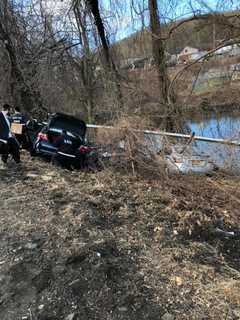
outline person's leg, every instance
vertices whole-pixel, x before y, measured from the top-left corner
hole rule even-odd
[[[8,154],[2,154],[1,158],[4,163],[7,163],[8,158]]]
[[[4,163],[7,163],[9,151],[9,146],[10,145],[1,143],[0,146],[0,150],[1,158]]]
[[[29,151],[30,153],[32,150],[32,143],[26,127],[24,127],[23,130],[21,137],[21,144],[22,148]]]
[[[10,154],[12,155],[14,160],[16,163],[20,163],[20,150],[18,142],[13,138],[9,138],[8,141],[9,146],[10,150]]]
[[[25,129],[25,138],[26,150],[28,150],[31,154],[33,151],[33,143],[30,136],[28,131],[26,127]]]
[[[22,146],[22,141],[23,143],[22,137],[23,136],[19,134],[15,134],[15,137],[18,143],[19,143],[19,147]]]

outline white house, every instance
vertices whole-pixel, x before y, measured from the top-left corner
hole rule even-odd
[[[236,56],[240,55],[240,44],[234,44],[232,47],[232,49],[229,54],[232,56]]]
[[[190,47],[188,46],[184,48],[178,55],[178,59],[180,63],[185,63],[189,62],[193,60],[192,58],[195,53],[195,55],[200,52],[199,51],[197,48]]]
[[[207,54],[207,51],[200,51],[199,49],[190,47],[185,47],[178,55],[178,59],[179,63],[187,63],[195,61],[200,59],[205,55]]]
[[[216,50],[214,54],[217,55],[224,55],[235,56],[240,55],[240,48],[239,44],[232,44],[234,45],[230,45],[217,49],[219,50]]]
[[[232,51],[233,47],[234,46],[231,45],[227,46],[220,48],[219,49],[215,51],[215,55],[219,55],[226,54],[230,53]]]

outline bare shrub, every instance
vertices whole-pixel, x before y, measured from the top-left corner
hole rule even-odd
[[[167,179],[167,174],[166,165],[163,156],[163,152],[157,152],[156,147],[151,139],[144,134],[144,129],[149,128],[151,124],[145,118],[135,117],[122,117],[114,123],[113,127],[109,128],[98,128],[94,134],[94,140],[99,145],[106,148],[105,153],[109,161],[104,161],[105,165],[126,171],[135,175],[142,175],[156,178]],[[163,145],[167,147],[168,141],[162,138],[159,144],[159,150],[166,149]]]

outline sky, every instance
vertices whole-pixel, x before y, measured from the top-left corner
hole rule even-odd
[[[194,12],[197,14],[202,14],[211,12],[230,11],[236,9],[240,9],[240,0],[161,0],[159,3],[159,8],[161,21],[164,23],[190,17]],[[116,40],[126,37],[142,28],[142,22],[136,12],[145,9],[144,19],[145,25],[148,25],[149,21],[147,8],[148,2],[147,0],[134,0],[134,3],[141,3],[140,8],[136,5],[135,7],[135,12],[131,9],[131,0],[99,0],[103,9],[108,13],[107,16],[113,16],[111,23],[111,27],[117,29]],[[120,6],[115,4],[120,2]],[[118,14],[113,14],[113,12],[118,12]]]
[[[120,40],[141,29],[142,25],[142,21],[136,13],[136,11],[141,11],[147,8],[147,0],[134,0],[135,6],[135,11],[131,7],[132,0],[99,0],[101,10],[105,25],[111,40],[112,41]],[[161,13],[161,18],[162,22],[168,22],[190,17],[194,11],[196,14],[220,11],[227,11],[236,9],[240,9],[240,0],[161,0],[159,3],[159,9]],[[70,7],[71,0],[42,0],[45,8],[48,13],[56,17],[66,17]],[[143,16],[145,25],[148,25],[148,12],[146,9]]]
[[[240,0],[160,0],[159,3],[159,8],[161,21],[164,23],[190,17],[193,13],[193,10],[197,14],[202,14],[212,12],[228,11],[236,9],[240,9]],[[119,38],[127,36],[141,28],[141,22],[138,15],[134,15],[134,19],[135,23],[132,23],[132,18],[130,6],[131,0],[123,1],[125,4],[125,10],[124,15],[120,16],[118,36]],[[109,0],[102,0],[106,6],[109,6]],[[145,17],[145,23],[148,24],[148,15],[146,12]],[[145,4],[147,8],[147,1],[141,0],[146,3]]]

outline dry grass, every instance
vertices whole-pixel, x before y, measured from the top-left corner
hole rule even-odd
[[[120,174],[115,171],[107,170],[95,173],[71,172],[54,168],[50,164],[37,160],[31,161],[28,157],[24,157],[23,165],[17,172],[14,165],[0,172],[0,184],[1,188],[0,201],[1,205],[0,252],[1,298],[0,319],[13,320],[29,315],[29,305],[35,318],[43,319],[64,319],[74,312],[79,319],[140,320],[150,319],[159,320],[167,312],[173,315],[176,320],[224,319],[235,320],[240,313],[239,299],[240,293],[239,240],[219,239],[212,232],[218,220],[223,219],[225,229],[230,230],[239,226],[239,205],[229,195],[239,197],[239,178],[222,175],[212,178],[190,176],[174,177],[165,181],[165,189],[158,179],[153,179],[154,173],[146,179],[138,176]],[[36,249],[30,247],[36,243]],[[224,189],[217,187],[224,184]]]

